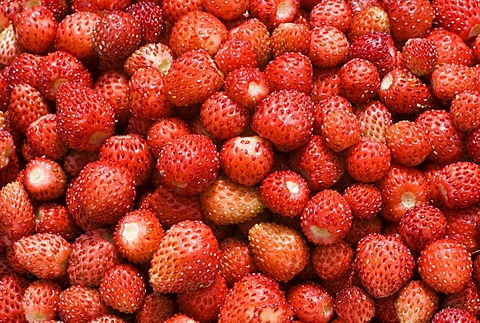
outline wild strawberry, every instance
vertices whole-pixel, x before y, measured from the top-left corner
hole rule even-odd
[[[0,208],[2,211],[0,215],[0,219],[2,238],[7,244],[11,244],[24,236],[29,236],[34,233],[35,226],[33,208],[29,197],[24,187],[20,182],[15,181],[7,184],[0,189]]]
[[[454,33],[442,28],[436,28],[427,33],[425,39],[432,41],[434,44],[438,55],[437,60],[437,65],[444,64],[452,64],[452,63],[465,65],[466,66],[470,66],[473,60],[473,54],[472,49],[468,47],[461,37]]]
[[[221,44],[218,50],[214,55],[214,59],[220,71],[221,71],[226,75],[236,69],[244,67],[249,68],[255,68],[258,64],[257,59],[257,55],[254,48],[252,43],[246,40],[242,39],[233,38],[225,41]]]
[[[480,92],[476,90],[467,90],[461,92],[455,96],[451,102],[450,107],[450,114],[453,122],[456,128],[462,131],[469,132],[475,130],[480,127]]]
[[[475,205],[472,207],[461,209],[443,209],[447,223],[447,232],[446,237],[452,238],[452,239],[464,244],[469,252],[473,252],[480,247],[479,241],[480,235],[478,228],[477,218],[480,213],[480,209]]]
[[[22,299],[22,306],[25,313],[25,317],[29,322],[41,319],[45,321],[57,319],[58,312],[58,302],[62,289],[60,285],[53,281],[39,279],[30,284],[25,290]]]
[[[435,10],[431,3],[427,0],[403,0],[399,2],[388,0],[382,0],[381,3],[388,15],[390,19],[392,35],[397,42],[404,42],[410,38],[419,37],[423,37],[428,30],[432,27],[435,16]],[[408,9],[414,7],[418,9],[413,11]]]
[[[435,21],[439,27],[444,28],[459,35],[464,41],[468,40],[476,36],[479,32],[478,27],[480,24],[480,7],[476,2],[467,0],[454,3],[447,0],[434,0],[432,4],[436,12],[436,16]]]
[[[340,79],[338,74],[339,68],[323,69],[314,67],[314,72],[312,80],[312,86],[311,97],[313,102],[317,103],[321,100],[327,98],[331,96],[340,96],[344,95],[344,91],[341,86]]]
[[[472,68],[459,64],[442,64],[435,68],[431,75],[431,83],[432,91],[437,98],[446,103],[450,102],[456,95],[466,90],[477,90],[480,84],[478,76]]]
[[[341,241],[330,245],[316,245],[312,251],[311,259],[315,273],[321,280],[333,280],[338,279],[348,272],[352,264],[353,256],[353,250],[347,242]]]
[[[322,68],[332,68],[340,65],[346,62],[350,46],[346,37],[342,32],[333,26],[326,25],[311,29],[311,39],[309,53],[308,55],[311,60],[313,65]]]
[[[2,301],[0,305],[0,317],[2,320],[16,322],[26,322],[25,312],[22,305],[22,297],[25,291],[29,284],[29,281],[23,276],[15,273],[11,273],[0,277],[0,293]]]
[[[221,254],[221,263],[220,272],[225,278],[227,285],[231,287],[235,283],[239,281],[244,277],[257,271],[257,267],[253,257],[252,251],[247,241],[242,240],[238,238],[231,237],[220,242],[219,246]]]
[[[366,103],[375,97],[380,87],[380,76],[374,64],[364,59],[354,58],[342,66],[339,71],[339,76],[341,85],[345,91],[345,96],[353,103]]]
[[[280,322],[293,320],[293,311],[291,307],[287,302],[284,294],[280,289],[276,281],[269,277],[262,274],[252,274],[246,276],[229,290],[225,302],[220,311],[218,323],[225,323],[247,321],[252,321],[265,322],[273,318]]]
[[[419,321],[428,322],[439,308],[440,303],[438,294],[423,282],[418,280],[410,280],[398,293],[398,295],[395,301],[395,308],[399,320],[414,319]]]
[[[223,21],[233,21],[237,19],[242,17],[242,16],[247,10],[249,6],[249,1],[244,0],[240,1],[226,1],[212,0],[202,1],[202,3],[206,11],[212,14],[219,19]]]
[[[67,209],[64,205],[51,202],[46,202],[35,208],[35,233],[47,233],[58,234],[68,241],[70,241],[77,237],[80,233],[80,229],[77,227]]]
[[[327,189],[316,193],[307,203],[301,215],[300,220],[301,227],[303,232],[308,239],[315,244],[326,245],[337,243],[344,238],[351,227],[352,223],[352,217],[351,210],[348,204],[341,194],[333,190]]]
[[[161,150],[164,146],[175,138],[182,136],[190,133],[188,126],[182,119],[176,118],[165,118],[158,121],[153,125],[152,125],[148,131],[147,138],[148,145],[154,157],[158,157]]]
[[[100,21],[101,16],[94,12],[80,11],[71,14],[67,16],[59,23],[55,38],[55,48],[56,50],[69,52],[82,61],[94,60],[97,56],[94,46],[93,33],[96,24]]]
[[[200,103],[204,101],[209,96],[216,91],[218,91],[223,84],[224,79],[222,74],[217,68],[213,60],[204,49],[200,49],[187,52],[173,61],[164,81],[164,90],[169,100],[176,106],[180,107]]]
[[[395,302],[397,298],[397,293],[390,296],[383,298],[377,298],[374,300],[375,304],[375,313],[376,317],[383,322],[397,323],[399,322],[397,313],[395,307]]]
[[[473,162],[480,163],[480,129],[477,129],[469,134],[467,137],[466,142],[466,149],[469,155]]]
[[[325,139],[321,136],[313,135],[306,145],[299,149],[292,152],[289,156],[289,164],[293,170],[294,170],[305,178],[311,191],[319,191],[332,186],[339,180],[344,173],[345,169],[344,161],[342,155],[336,153],[328,147]]]
[[[119,251],[119,253],[133,263],[146,263],[150,261],[163,236],[163,229],[161,223],[153,212],[147,209],[140,209],[128,213],[117,222],[113,238],[116,246]]]
[[[352,226],[350,230],[345,237],[344,240],[352,246],[356,246],[361,239],[366,236],[372,233],[381,233],[382,231],[384,222],[382,217],[378,215],[372,217],[364,219],[354,217],[352,221]]]
[[[459,292],[465,288],[467,283],[472,279],[473,266],[470,254],[464,245],[451,239],[445,238],[434,241],[426,246],[422,251],[417,261],[418,271],[423,281],[430,287],[439,292],[449,294]]]
[[[177,21],[183,16],[189,12],[197,10],[202,10],[204,1],[202,0],[194,0],[187,3],[177,0],[166,0],[161,2],[162,12],[164,17],[166,21],[173,24]]]
[[[225,280],[221,274],[217,273],[213,282],[209,286],[190,291],[179,293],[177,299],[177,303],[180,311],[197,320],[200,322],[205,322],[214,321],[218,316],[220,309],[224,302],[228,289]]]
[[[464,148],[463,147],[463,141],[464,135],[457,129],[453,123],[451,115],[447,112],[442,110],[427,110],[418,116],[415,122],[423,125],[428,130],[428,134],[432,140],[432,150],[428,156],[428,159],[436,163],[443,164],[451,163],[459,160]]]
[[[11,182],[15,181],[21,170],[20,167],[20,159],[17,153],[15,152],[10,155],[8,164],[3,168],[0,169],[0,186],[2,187]],[[0,222],[1,224],[1,219]]]
[[[356,286],[344,288],[335,296],[334,307],[337,316],[344,322],[358,322],[369,321],[375,316],[375,307],[373,299],[361,288]]]
[[[3,29],[0,33],[0,64],[4,66],[10,65],[16,56],[20,55],[23,51],[16,37],[15,32],[13,25],[9,25],[7,28]]]
[[[245,108],[252,109],[271,92],[268,84],[268,80],[266,74],[257,68],[245,68],[247,67],[237,69],[229,73],[225,79],[225,92],[232,101]]]
[[[272,30],[282,23],[286,23],[291,22],[295,19],[298,14],[300,4],[300,0],[288,0],[284,1],[274,0],[261,1],[257,0],[251,0],[250,3],[249,10],[251,13],[251,15],[259,20],[270,30]]]
[[[309,58],[301,53],[293,52],[287,52],[289,53],[284,53],[274,58],[266,67],[264,71],[268,80],[269,89],[272,91],[276,91],[284,89],[292,89],[304,92],[309,94],[311,90],[312,84],[313,69],[312,64]]]
[[[8,68],[4,68],[0,69],[0,111],[7,111],[10,99],[11,91],[12,87],[8,80],[9,73],[8,73],[12,68],[12,66],[13,62],[10,62]],[[14,60],[22,55],[22,54],[15,56]]]
[[[313,28],[325,25],[330,25],[334,27],[343,32],[346,32],[350,26],[352,18],[352,12],[346,1],[342,0],[329,0],[327,1],[321,1],[314,6],[309,13],[309,20],[310,26],[313,30]]]
[[[234,182],[227,178],[219,177],[204,191],[200,195],[200,201],[205,217],[214,223],[222,225],[237,224],[251,219],[255,217],[264,210],[265,207],[262,201],[258,187],[254,186],[247,186]]]
[[[461,291],[457,293],[447,294],[443,302],[443,308],[459,308],[467,311],[476,317],[480,311],[480,298],[479,300],[480,293],[477,286],[474,281],[470,281],[465,288]]]
[[[146,294],[146,285],[142,274],[139,269],[129,264],[119,264],[111,267],[105,272],[99,286],[99,292],[101,300],[107,305],[120,312],[125,313],[132,313],[139,308]]]
[[[387,145],[383,143],[374,141],[368,138],[363,138],[356,144],[349,148],[346,153],[346,170],[355,180],[367,183],[379,181],[387,172],[391,163],[391,153]]]
[[[71,8],[73,12],[77,12],[86,11],[96,12],[101,14],[108,11],[121,10],[125,10],[127,6],[131,4],[131,0],[123,0],[117,1],[105,0],[101,1],[79,0],[72,0]]]
[[[48,114],[39,118],[28,126],[26,133],[26,138],[25,142],[32,150],[33,155],[38,157],[41,156],[53,160],[58,160],[65,156],[68,149],[64,143],[59,138],[56,127],[57,123],[57,116],[54,114]]]
[[[279,90],[271,93],[259,104],[253,116],[252,127],[260,136],[272,142],[275,147],[281,151],[290,151],[304,146],[308,141],[312,132],[312,128],[313,120],[312,116],[313,112],[313,103],[310,98],[304,93],[297,90]],[[270,119],[271,114],[279,116],[274,120]]]
[[[29,161],[22,172],[22,182],[27,192],[32,199],[38,201],[47,201],[59,198],[63,196],[67,188],[67,177],[60,164],[52,160],[44,158],[36,158]]]
[[[107,229],[95,229],[97,230],[88,231],[78,236],[72,244],[72,251],[70,255],[67,270],[70,284],[87,287],[98,287],[103,276],[107,269],[120,262],[120,254],[114,243],[112,232]]]
[[[186,315],[181,313],[177,313],[172,316],[168,318],[163,322],[168,323],[197,323],[199,322],[189,316]]]
[[[101,300],[98,289],[89,288],[76,285],[72,285],[61,292],[58,304],[58,310],[59,318],[66,321],[77,323],[90,321],[90,320],[108,313],[109,309]]]
[[[15,257],[20,264],[31,273],[40,278],[49,279],[59,277],[67,273],[67,264],[72,248],[71,244],[59,235],[47,233],[37,233],[30,236],[23,237],[16,241],[13,245],[15,253]]]
[[[351,23],[347,34],[348,38],[351,43],[354,43],[356,39],[368,33],[373,32],[379,32],[383,33],[390,34],[390,30],[391,26],[387,12],[380,6],[374,4],[365,7],[358,11],[352,13]]]
[[[14,137],[11,132],[6,130],[0,129],[0,169],[6,167],[10,163],[10,159],[12,158],[15,153],[15,146]]]
[[[128,78],[124,73],[115,71],[107,71],[99,75],[99,76],[96,80],[94,87],[94,91],[109,102],[112,106],[115,114],[116,123],[121,125],[126,124],[130,116],[129,103],[129,99]]]
[[[398,236],[375,234],[371,234],[360,240],[357,246],[355,261],[355,267],[358,273],[362,285],[370,295],[376,298],[383,298],[395,294],[412,276],[414,271],[415,263],[414,259],[409,249],[403,244]]]
[[[473,323],[478,322],[475,316],[474,316],[467,311],[462,309],[456,308],[443,308],[436,313],[433,317],[431,321],[433,323],[440,323],[449,322],[456,321],[454,322]]]
[[[346,200],[351,208],[353,217],[360,219],[365,219],[374,217],[381,209],[383,204],[382,199],[381,191],[377,187],[372,184],[358,183],[354,183],[346,188],[343,194],[343,196]]]
[[[333,110],[326,113],[323,118],[323,122],[321,126],[321,133],[325,139],[328,146],[335,152],[340,152],[358,143],[361,137],[360,126],[356,117],[353,113],[341,109],[337,110]]]
[[[421,77],[432,73],[437,63],[438,55],[436,46],[434,42],[426,38],[411,38],[406,42],[402,48],[402,60],[405,67],[406,68],[415,75]]]
[[[328,322],[334,317],[334,298],[329,294],[325,290],[321,285],[313,282],[305,282],[293,286],[287,291],[286,296],[287,300],[293,308],[294,313],[296,317],[304,322],[312,322],[316,321],[321,322]]]
[[[139,323],[152,323],[158,320],[164,321],[169,317],[175,315],[175,309],[174,304],[171,298],[167,295],[153,292],[146,295],[144,301],[140,307],[135,313],[135,321]]]
[[[201,221],[183,221],[174,225],[166,231],[159,246],[152,259],[149,271],[149,278],[150,286],[157,292],[183,292],[196,289],[207,286],[212,282],[217,271],[220,265],[220,254],[217,241],[210,228]],[[172,258],[175,261],[165,261]]]
[[[147,2],[134,3],[128,6],[125,11],[133,16],[137,21],[139,25],[141,37],[141,44],[157,43],[160,39],[161,33],[163,29],[164,23],[163,15],[161,5],[156,3],[147,1]]]
[[[127,74],[130,75],[134,74],[137,70],[143,67],[150,67],[158,70],[163,74],[167,74],[168,71],[174,59],[172,49],[166,45],[162,43],[150,43],[140,47],[133,52],[125,61],[124,68]]]
[[[281,56],[280,55],[287,52],[295,52],[303,54],[308,56],[310,41],[311,39],[310,34],[310,30],[309,26],[299,23],[295,23],[291,22],[289,23],[283,23],[276,27],[271,34],[270,43],[271,48],[273,57]]]
[[[315,103],[314,107],[314,111],[313,118],[314,118],[313,131],[314,134],[322,134],[322,126],[324,122],[324,118],[326,114],[332,111],[341,110],[346,113],[353,113],[353,106],[345,97],[337,95],[332,95],[324,98]],[[332,130],[337,131],[333,127]]]
[[[84,167],[89,163],[95,161],[98,157],[98,153],[94,152],[90,152],[74,150],[70,150],[64,157],[63,162],[63,168],[68,175],[72,178],[78,176]]]
[[[37,88],[39,84],[39,64],[41,60],[43,60],[42,56],[30,53],[24,52],[19,55],[15,57],[11,63],[8,68],[3,71],[2,75],[5,75],[7,81],[10,87],[8,94],[8,98],[12,87],[20,83],[25,83],[30,85],[35,88]]]
[[[89,323],[124,323],[128,322],[118,316],[111,314],[105,314],[107,315],[100,316],[96,318],[89,321]]]

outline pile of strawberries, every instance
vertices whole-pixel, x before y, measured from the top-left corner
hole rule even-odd
[[[480,322],[480,156],[480,35],[480,0],[470,0],[0,0],[0,322],[168,322],[232,323],[269,322]]]

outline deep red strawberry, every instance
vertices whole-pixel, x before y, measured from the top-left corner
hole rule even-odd
[[[217,64],[218,68],[226,75],[231,72],[238,68],[246,67],[251,68],[257,67],[258,64],[257,59],[257,54],[254,48],[252,43],[246,40],[242,39],[233,38],[225,41],[221,44],[218,50],[214,55],[214,59]]]
[[[294,89],[309,94],[311,90],[312,84],[313,70],[312,63],[308,57],[301,53],[295,52],[289,52],[276,56],[273,60],[269,62],[264,71],[267,77],[269,87],[271,91],[276,91],[284,89]]]
[[[376,67],[374,64],[367,60],[358,58],[354,58],[342,66],[339,71],[339,74],[341,85],[345,91],[345,96],[353,103],[366,103],[375,97],[380,87],[380,77]]]
[[[346,170],[355,180],[368,183],[371,182],[375,182],[381,179],[387,172],[391,163],[391,152],[386,144],[367,138],[362,138],[358,143],[349,148],[346,152]]]
[[[479,28],[480,22],[480,7],[477,2],[468,0],[454,2],[447,0],[434,0],[432,3],[436,13],[435,21],[439,27],[444,28],[460,36],[465,41],[475,37],[480,32]]]
[[[22,172],[22,182],[27,192],[32,199],[38,201],[45,201],[54,200],[63,196],[67,188],[67,177],[60,164],[52,160],[44,158],[36,158],[29,161]]]
[[[142,41],[141,40],[141,44],[158,43],[164,26],[164,22],[162,9],[160,4],[148,1],[143,1],[145,2],[134,3],[129,6],[125,9],[126,12],[131,14],[138,22]]]
[[[20,83],[26,83],[30,85],[36,89],[39,84],[39,64],[41,60],[43,60],[42,56],[30,53],[23,52],[19,55],[15,57],[7,69],[4,70],[2,74],[5,75],[7,81],[10,86],[8,94],[8,99],[12,87]]]
[[[22,306],[22,296],[29,284],[29,281],[23,276],[15,273],[11,273],[0,277],[0,293],[2,301],[0,305],[0,317],[2,320],[14,322],[26,322],[25,314],[24,310]]]
[[[325,139],[327,144],[333,151],[338,152],[343,151],[359,142],[361,135],[360,125],[355,115],[351,112],[340,109],[338,110],[332,110],[324,114],[321,126],[321,134]]]
[[[454,322],[471,323],[475,323],[479,321],[474,316],[465,310],[457,308],[444,308],[437,312],[432,319],[431,323],[441,323]]]
[[[59,318],[62,320],[75,323],[87,322],[98,317],[106,314],[109,312],[109,308],[101,301],[98,289],[89,288],[76,285],[72,285],[65,289],[64,289],[60,295],[60,299],[58,303],[58,310]]]
[[[437,66],[431,74],[431,85],[432,91],[437,98],[443,102],[448,103],[458,94],[466,90],[477,90],[480,84],[478,76],[472,68],[464,65],[454,63],[450,64],[445,64]]]
[[[268,80],[266,74],[257,68],[244,68],[240,68],[233,71],[226,76],[224,86],[226,95],[236,103],[242,107],[252,109],[271,92],[268,84]]]
[[[343,196],[346,200],[351,208],[353,217],[360,219],[365,219],[374,217],[381,209],[383,204],[381,191],[378,187],[372,184],[358,183],[354,183],[345,189]]]
[[[45,280],[39,279],[30,284],[25,291],[22,298],[22,305],[25,315],[25,317],[29,322],[39,320],[47,321],[56,319],[58,315],[58,302],[62,289],[59,284],[51,280]]]
[[[415,75],[420,77],[422,76],[429,75],[434,69],[437,63],[438,57],[438,53],[434,42],[426,38],[411,38],[406,42],[402,48],[402,61],[405,67],[406,68]]]
[[[459,93],[454,97],[451,103],[450,108],[450,114],[453,122],[456,128],[462,131],[468,132],[473,131],[480,128],[480,92],[477,90],[467,90]]]
[[[416,280],[410,280],[399,292],[395,301],[395,307],[398,318],[400,321],[412,319],[424,322],[428,322],[439,308],[440,304],[439,295],[422,281]]]
[[[375,316],[375,307],[373,299],[362,288],[355,286],[352,287],[344,288],[335,296],[334,306],[337,316],[344,322],[356,322],[369,321]]]
[[[69,150],[63,159],[63,168],[68,175],[73,178],[79,175],[83,168],[89,163],[97,160],[98,156],[98,152],[92,152],[73,150]]]
[[[315,273],[321,280],[334,280],[338,279],[347,273],[351,266],[354,252],[351,246],[343,240],[337,243],[329,245],[318,245],[312,250],[311,259]]]
[[[334,298],[319,284],[312,282],[305,282],[292,286],[287,292],[286,296],[287,300],[293,308],[294,313],[296,317],[304,322],[312,322],[316,321],[321,322],[328,322],[334,317]]]
[[[35,208],[35,233],[48,233],[57,234],[70,241],[77,237],[80,233],[80,229],[75,224],[71,216],[64,205],[51,202],[46,202]]]
[[[350,49],[350,45],[345,35],[339,30],[332,26],[327,25],[314,28],[311,31],[311,39],[309,53],[308,55],[311,60],[313,65],[322,68],[331,68],[336,67],[346,62]]]

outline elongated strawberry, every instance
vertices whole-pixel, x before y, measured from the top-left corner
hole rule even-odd
[[[424,38],[433,42],[438,55],[436,64],[451,63],[461,64],[467,66],[471,65],[473,58],[473,50],[463,41],[461,37],[454,33],[443,28],[436,28],[427,33],[426,37]]]
[[[439,309],[440,305],[439,295],[432,289],[423,282],[418,280],[411,280],[400,290],[395,301],[395,307],[397,315],[400,320],[415,318],[417,320],[426,322],[430,320],[437,310]]]
[[[363,8],[359,10],[352,13],[350,27],[347,34],[348,38],[351,43],[355,42],[356,39],[370,32],[381,32],[385,33],[390,34],[391,25],[389,19],[387,12],[379,5],[374,3],[373,4],[367,5]],[[351,1],[348,1],[351,8]]]
[[[3,29],[0,33],[0,64],[5,66],[10,65],[17,55],[21,54],[23,51],[16,37],[15,32],[13,25],[9,25],[7,28]]]

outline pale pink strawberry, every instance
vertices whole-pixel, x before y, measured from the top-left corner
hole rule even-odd
[[[20,46],[19,42],[17,41],[14,28],[12,24],[0,31],[0,64],[6,66],[11,64],[15,57],[23,52],[23,50]]]
[[[226,77],[224,86],[225,92],[230,99],[242,107],[252,110],[263,99],[271,92],[268,84],[268,80],[266,74],[257,68],[245,68],[247,67],[237,69],[229,73]]]
[[[471,65],[473,58],[473,53],[471,48],[464,42],[460,36],[452,32],[442,28],[435,28],[426,34],[425,39],[432,41],[434,44],[438,55],[437,60],[438,65],[445,63],[452,63],[461,64],[467,66]]]
[[[152,323],[157,322],[157,320],[165,321],[168,317],[173,316],[176,310],[173,301],[170,297],[165,294],[162,294],[153,292],[146,295],[142,304],[139,309],[135,313],[135,321],[139,323]]]
[[[59,318],[63,321],[76,323],[87,322],[98,317],[106,314],[109,312],[109,308],[101,301],[99,293],[97,289],[75,285],[71,285],[61,292],[58,304],[58,310]]]
[[[391,114],[387,107],[379,101],[373,100],[366,105],[358,107],[355,113],[360,124],[361,135],[375,141],[382,143],[386,143],[386,137],[387,131],[393,123]]]
[[[64,205],[53,202],[46,202],[35,208],[35,233],[48,233],[57,234],[69,241],[71,241],[77,237],[80,233],[80,229],[77,227],[67,209]]]
[[[310,41],[310,30],[309,26],[301,23],[291,22],[289,23],[283,23],[276,27],[271,34],[270,43],[271,48],[273,57],[281,56],[280,55],[287,52],[297,52],[308,56]]]
[[[331,68],[336,67],[346,62],[349,53],[350,45],[345,35],[339,30],[332,26],[327,25],[314,28],[311,31],[311,39],[309,53],[308,55],[311,60],[313,65],[322,68]]]
[[[269,87],[271,91],[276,91],[284,89],[292,89],[304,92],[308,94],[310,93],[312,85],[313,70],[312,63],[308,57],[301,53],[295,52],[288,52],[277,56],[273,60],[269,62],[264,71],[267,77]]]
[[[458,93],[453,99],[450,105],[450,114],[453,122],[456,128],[462,131],[468,132],[473,131],[480,128],[480,92],[477,90],[467,90]]]
[[[433,316],[440,306],[440,302],[439,295],[422,281],[418,280],[411,280],[399,291],[394,304],[398,318],[400,321],[412,319],[418,320],[420,322],[428,322]]]
[[[40,279],[31,283],[26,289],[22,298],[22,305],[27,321],[31,322],[39,320],[45,321],[54,320],[58,317],[58,303],[62,289],[59,284],[51,280],[46,280]]]
[[[373,3],[365,6],[357,11],[353,11],[350,26],[347,35],[350,42],[353,43],[359,37],[371,32],[380,32],[390,34],[390,30],[391,26],[389,18],[387,12],[378,4]],[[348,1],[351,8],[351,1]]]
[[[121,72],[111,70],[100,74],[96,80],[94,86],[94,91],[108,101],[113,107],[115,115],[116,124],[122,125],[126,124],[130,116],[129,103],[129,85],[127,76]]]
[[[432,91],[437,98],[445,103],[449,103],[456,95],[466,90],[477,90],[480,84],[478,76],[471,67],[453,63],[454,64],[443,64],[436,67],[431,75],[431,85]]]
[[[306,282],[300,283],[293,286],[287,291],[286,296],[287,300],[292,307],[296,317],[304,322],[312,322],[316,321],[321,322],[328,322],[334,317],[334,299],[320,284],[308,281]]]
[[[375,308],[374,301],[370,295],[360,287],[354,286],[345,288],[339,291],[335,297],[334,308],[337,315],[341,320],[341,322],[362,322],[369,321],[375,316]]]
[[[60,164],[52,160],[38,157],[30,160],[22,171],[22,184],[24,185],[25,189],[31,198],[36,201],[48,201],[57,199],[63,196],[67,188],[67,176]]]

